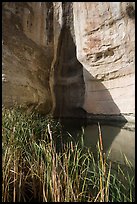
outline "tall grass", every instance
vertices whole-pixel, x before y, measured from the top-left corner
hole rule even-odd
[[[68,137],[68,133],[66,132],[62,134],[62,128],[60,123],[52,118],[51,116],[43,117],[35,113],[27,113],[23,112],[19,109],[7,109],[3,108],[2,111],[2,202],[31,202],[35,201],[40,202],[113,202],[121,202],[123,201],[134,202],[134,176],[132,179],[129,173],[126,174],[118,164],[116,172],[112,171],[112,164],[107,158],[103,151],[103,145],[100,125],[99,128],[99,139],[97,147],[98,151],[97,159],[90,150],[84,147],[83,139],[84,135],[84,129],[81,135],[81,140],[77,142],[72,141],[70,135],[70,139],[67,143],[62,142],[62,137]],[[61,144],[57,149],[57,142]],[[128,188],[124,186],[126,181]]]

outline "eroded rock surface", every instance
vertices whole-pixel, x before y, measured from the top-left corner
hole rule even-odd
[[[54,59],[52,65],[51,89],[53,93],[53,111],[55,117],[86,117],[85,112],[82,107],[84,102],[84,98],[85,86],[83,76],[83,67],[77,58],[76,53],[76,49],[74,32],[73,21],[73,3],[67,2],[69,3],[54,3],[54,40],[55,45],[54,50]]]
[[[52,36],[48,37],[48,32],[52,33],[51,27],[46,28],[46,24],[45,19],[51,17],[48,15],[49,9],[48,4],[36,2],[32,3],[22,2],[8,2],[3,3],[2,26],[2,66],[2,98],[4,106],[10,107],[16,105],[20,105],[26,108],[35,109],[42,113],[47,113],[51,110],[52,104],[50,91],[49,84],[49,79],[51,63],[53,58]],[[50,20],[52,21],[52,17]]]
[[[75,3],[73,5],[74,25],[75,31],[77,50],[77,57],[83,66],[83,71],[85,86],[86,87],[85,94],[85,98],[83,108],[89,113],[98,114],[119,115],[120,113],[124,115],[133,114],[135,110],[135,57],[134,53],[135,45],[135,23],[134,18],[135,12],[134,3],[120,2],[92,2],[94,3],[85,2]]]
[[[123,119],[127,117],[130,121],[135,112],[135,18],[135,6],[134,2],[55,2],[27,2],[17,3],[7,2],[3,4],[3,98],[4,104],[11,105],[14,101],[24,105],[33,107],[45,113],[52,111],[55,116],[64,117],[93,117],[93,115],[99,116],[122,116]]]

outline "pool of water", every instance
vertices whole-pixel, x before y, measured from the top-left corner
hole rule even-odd
[[[123,127],[121,128],[117,126],[107,125],[100,125],[103,144],[103,150],[109,158],[111,161],[122,164],[125,164],[125,156],[131,162],[134,167],[135,165],[135,132],[127,129]],[[93,124],[95,125],[89,125],[85,127],[84,138],[84,144],[85,146],[90,148],[94,151],[97,144],[97,142],[99,138],[99,131],[98,124]]]
[[[132,164],[134,168],[135,166],[135,127],[134,123],[130,124],[126,123],[118,123],[113,122],[113,123],[104,121],[99,123],[100,124],[101,132],[103,143],[103,150],[111,161],[116,163],[125,164],[125,156]],[[97,148],[97,143],[99,139],[99,131],[98,122],[87,124],[84,123],[79,120],[72,120],[74,119],[69,120],[65,119],[62,123],[67,131],[72,135],[73,139],[77,141],[80,139],[81,132],[81,126],[83,126],[84,133],[83,140],[84,146],[90,148],[92,152],[96,152]],[[68,139],[64,138],[64,141]]]

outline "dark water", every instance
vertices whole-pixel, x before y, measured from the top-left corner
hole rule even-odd
[[[125,124],[116,122],[108,122],[107,120],[107,124],[104,120],[104,122],[99,122],[99,123],[101,130],[102,137],[103,143],[103,150],[106,154],[107,155],[109,154],[108,158],[113,162],[119,163],[125,165],[125,156],[132,164],[134,168],[135,166],[135,127],[134,123],[130,124],[126,123]],[[97,144],[99,137],[99,133],[98,122],[93,122],[89,124],[84,123],[83,121],[71,119],[65,119],[61,121],[64,127],[65,131],[67,130],[72,136],[71,140],[75,141],[79,141],[81,137],[80,137],[82,133],[82,128],[80,127],[83,127],[84,137],[83,135],[83,140],[84,146],[90,148],[94,153],[97,149]],[[66,137],[62,139],[66,142],[68,138]]]
[[[128,192],[129,192],[130,187],[128,179],[126,179],[127,177],[131,179],[129,179],[130,181],[133,177],[132,189],[133,199],[135,196],[135,188],[134,190],[135,183],[135,179],[134,181],[135,175],[135,124],[133,123],[127,124],[129,123],[122,123],[107,121],[103,121],[99,122],[99,126],[100,125],[103,144],[103,152],[106,153],[107,158],[111,161],[112,164],[111,169],[111,173],[116,176],[117,180],[123,183]],[[64,129],[65,135],[62,134],[62,140],[63,144],[68,142],[69,141],[77,142],[81,143],[81,138],[83,138],[83,145],[86,149],[90,149],[92,153],[94,153],[96,159],[97,148],[97,144],[99,140],[99,130],[98,121],[87,124],[84,121],[71,119],[63,119],[61,122],[64,127]],[[119,171],[118,172],[119,165],[123,173],[118,173]],[[71,134],[66,135],[66,131]],[[60,146],[58,142],[56,144],[58,143],[58,148],[59,150]],[[128,164],[129,161],[131,165]],[[83,135],[83,137],[80,136]]]
[[[125,155],[130,162],[131,162],[134,167],[135,165],[135,132],[124,128],[125,127],[121,128],[116,126],[105,125],[101,125],[101,130],[103,143],[103,147],[104,151],[108,156],[109,153],[109,158],[111,161],[123,164],[125,164]],[[84,139],[84,145],[94,150],[98,140],[98,126],[97,124],[95,125],[89,125],[85,128]]]

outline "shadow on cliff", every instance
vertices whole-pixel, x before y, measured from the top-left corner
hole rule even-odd
[[[118,134],[120,130],[124,125],[128,121],[122,116],[118,107],[113,100],[109,92],[105,86],[98,79],[98,81],[86,70],[84,68],[81,63],[77,59],[76,52],[76,48],[69,26],[64,25],[61,30],[60,35],[58,40],[58,44],[56,56],[56,60],[54,64],[54,85],[53,89],[55,100],[55,104],[53,117],[59,119],[63,127],[63,131],[68,131],[72,135],[74,140],[78,140],[78,135],[81,131],[82,125],[85,129],[87,125],[91,125],[99,123],[102,125],[105,123],[109,124],[111,120],[116,127],[118,123],[119,128],[115,129],[115,131],[110,131],[110,135],[102,135],[103,139],[104,140],[108,139],[105,143],[105,151],[107,151],[111,145],[114,139]],[[87,113],[83,108],[84,101],[85,97],[85,85],[83,75],[83,71],[87,78],[90,83],[91,91],[96,82],[100,90],[104,90],[105,96],[107,100],[104,107],[107,111],[108,107],[111,114],[111,111],[116,112],[120,119],[120,121],[116,122],[116,117],[112,115],[110,120],[110,117],[102,115],[96,115]],[[95,95],[94,93],[89,105],[92,106],[92,105],[97,106],[96,100],[94,100]],[[63,139],[63,143],[65,143],[69,137],[66,136],[61,139]],[[98,140],[98,137],[95,137],[94,140],[94,144],[96,144]],[[59,147],[59,140],[57,139],[56,143]],[[94,138],[94,134],[89,136]],[[102,100],[100,96],[98,100]]]

